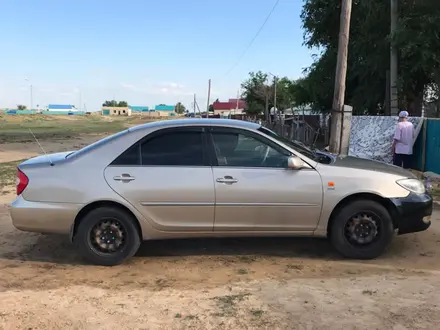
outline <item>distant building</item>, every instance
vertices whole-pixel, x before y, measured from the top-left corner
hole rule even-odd
[[[148,113],[155,110],[150,110],[148,106],[130,106],[129,104],[128,108],[131,109],[132,113]]]
[[[243,114],[245,111],[247,107],[246,101],[241,99],[229,99],[228,101],[224,102],[215,102],[213,103],[214,115],[227,116],[234,114]]]
[[[176,114],[174,105],[170,105],[160,104],[155,106],[153,115],[163,117],[171,116],[175,116]]]
[[[103,106],[102,109],[102,115],[119,116],[131,116],[132,114],[132,110],[128,107],[109,107]]]
[[[102,115],[119,116],[130,116],[135,114],[147,115],[153,117],[162,117],[175,116],[176,114],[174,105],[159,104],[154,107],[154,109],[151,109],[147,106],[132,106],[130,105],[126,107],[110,107],[102,106]]]
[[[54,111],[58,112],[63,111],[67,112],[78,111],[75,107],[74,105],[67,105],[53,104],[49,104],[46,110],[49,111]]]

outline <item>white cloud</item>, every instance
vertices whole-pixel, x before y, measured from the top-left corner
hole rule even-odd
[[[172,93],[170,94],[177,96],[189,96],[193,95],[193,93],[189,91],[172,91]]]
[[[71,96],[75,95],[75,93],[71,91],[70,92],[68,91],[64,92],[60,92],[59,95],[62,96]]]
[[[121,84],[120,82],[121,87],[122,87],[129,90],[138,91],[138,87],[135,86],[135,85],[122,82]]]
[[[218,96],[222,94],[223,94],[223,93],[215,89],[212,89],[211,87],[211,95],[214,96]]]
[[[169,86],[170,87],[174,89],[180,89],[184,88],[184,85],[178,83],[172,82],[168,84]]]
[[[51,93],[55,92],[55,89],[53,88],[42,88],[37,90],[39,91],[37,92],[47,93]]]
[[[130,91],[148,95],[158,95],[179,96],[188,96],[194,94],[186,89],[185,91],[184,85],[175,82],[159,83],[149,83],[139,86],[132,84],[123,82],[119,84],[121,87]]]

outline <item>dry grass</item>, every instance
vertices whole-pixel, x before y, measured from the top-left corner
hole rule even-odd
[[[2,194],[2,191],[6,188],[11,186],[14,185],[16,174],[16,168],[19,163],[23,161],[21,160],[17,161],[15,161],[3,163],[0,163],[0,194]]]
[[[138,116],[124,117],[83,116],[39,115],[0,115],[0,125],[1,129],[0,136],[0,143],[21,142],[29,142],[33,141],[32,135],[30,134],[29,129],[36,135],[38,139],[68,139],[79,135],[92,134],[114,133],[129,127],[148,122],[152,120],[147,117]]]

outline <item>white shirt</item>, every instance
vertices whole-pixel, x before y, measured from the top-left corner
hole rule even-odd
[[[412,123],[408,121],[401,121],[403,122],[398,122],[394,136],[394,140],[396,140],[395,149],[395,154],[401,154],[412,155],[413,151],[414,127]]]

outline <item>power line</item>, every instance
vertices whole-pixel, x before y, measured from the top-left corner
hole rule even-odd
[[[237,61],[230,69],[226,74],[227,75],[238,65],[244,56],[250,48],[260,33],[263,29],[266,24],[270,18],[272,14],[278,5],[280,1],[281,0],[277,0],[271,10],[267,16],[265,20],[247,47],[241,55]]]

